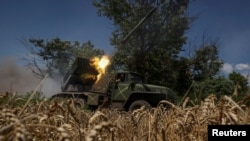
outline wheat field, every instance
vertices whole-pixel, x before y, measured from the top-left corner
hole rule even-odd
[[[207,125],[216,124],[224,125],[233,124],[250,124],[250,108],[244,105],[244,102],[234,102],[229,96],[225,96],[219,99],[213,94],[210,94],[200,105],[188,106],[189,99],[187,98],[179,105],[175,105],[167,101],[162,101],[162,103],[168,105],[168,109],[167,109],[160,105],[157,107],[150,110],[146,110],[142,108],[131,112],[119,111],[112,109],[103,108],[96,111],[92,111],[75,108],[72,99],[65,100],[60,102],[44,100],[31,103],[29,100],[21,106],[14,106],[10,103],[5,104],[1,103],[0,108],[1,112],[0,117],[0,140],[3,141],[173,141],[203,141],[207,141]],[[9,101],[14,103],[19,99],[13,99]]]

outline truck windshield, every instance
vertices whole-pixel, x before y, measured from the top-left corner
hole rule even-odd
[[[141,75],[135,73],[131,73],[130,77],[131,75],[131,80],[134,80],[132,81],[139,83],[137,82],[142,83],[143,81],[143,80],[141,76]]]

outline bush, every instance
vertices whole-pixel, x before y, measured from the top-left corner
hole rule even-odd
[[[206,97],[211,94],[214,94],[219,98],[224,95],[232,95],[234,91],[234,85],[233,81],[231,81],[225,78],[219,77],[218,78],[208,79],[204,81],[200,82],[194,82],[194,84],[190,92],[189,96],[193,99],[195,103],[198,103]]]

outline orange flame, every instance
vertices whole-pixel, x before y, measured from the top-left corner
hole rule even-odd
[[[97,79],[96,83],[98,82],[101,77],[101,75],[105,74],[106,69],[109,64],[110,64],[110,60],[108,56],[104,55],[101,59],[97,57],[95,57],[91,60],[92,64],[91,65],[96,68],[99,73],[97,77]]]

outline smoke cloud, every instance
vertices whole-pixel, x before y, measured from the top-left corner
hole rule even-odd
[[[44,96],[46,97],[50,97],[55,94],[60,92],[61,90],[61,84],[59,80],[53,79],[51,77],[47,77],[49,78],[46,78],[41,88],[41,90]]]
[[[0,92],[1,94],[7,92],[21,94],[19,95],[25,94],[28,92],[34,91],[41,81],[41,80],[35,77],[31,71],[24,66],[18,64],[18,60],[17,59],[13,57],[8,57],[10,58],[2,58],[0,62]],[[42,85],[38,90],[38,91],[43,93],[44,96],[49,97],[54,94],[60,91],[60,82],[56,81],[51,78],[47,78]]]

